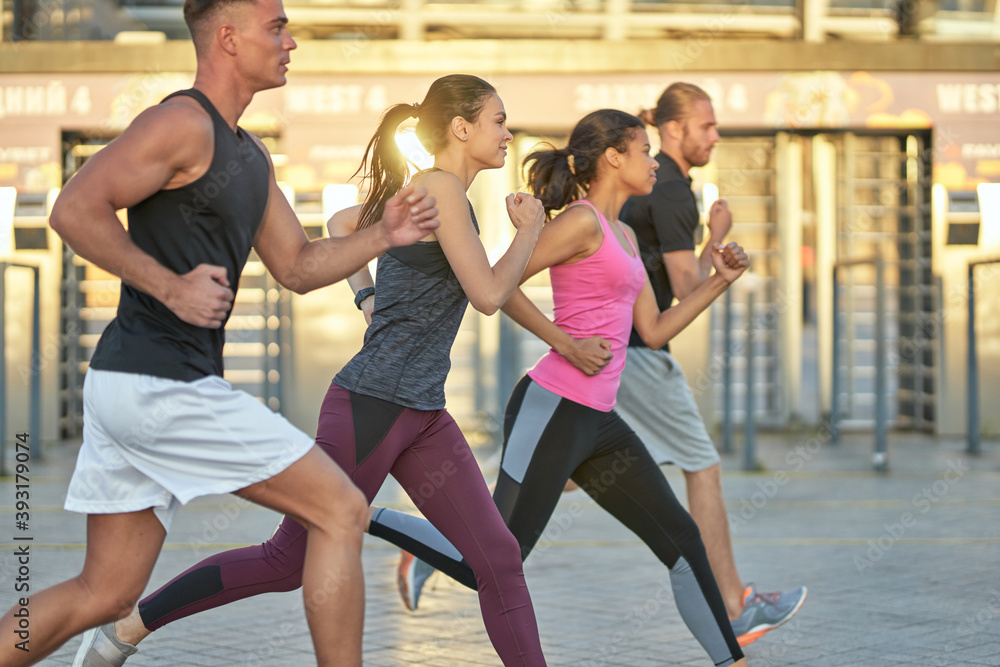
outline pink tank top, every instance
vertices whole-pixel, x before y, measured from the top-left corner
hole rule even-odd
[[[611,342],[613,358],[601,372],[594,376],[586,375],[565,358],[551,349],[527,374],[542,387],[570,400],[607,413],[615,407],[620,375],[625,363],[627,346],[631,329],[633,306],[645,283],[646,273],[635,246],[627,236],[632,255],[625,250],[617,239],[604,216],[586,200],[571,204],[586,204],[595,211],[602,227],[603,241],[598,250],[590,256],[578,262],[550,267],[554,304],[554,323],[575,338],[602,337]]]

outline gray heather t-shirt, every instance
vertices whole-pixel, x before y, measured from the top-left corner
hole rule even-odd
[[[450,368],[450,352],[468,303],[467,298],[438,242],[419,242],[412,245],[389,250],[378,259],[374,310],[371,323],[366,332],[363,347],[333,379],[336,384],[355,393],[371,396],[419,410],[437,410],[445,407],[444,383]],[[470,203],[473,224],[478,235],[479,227]]]

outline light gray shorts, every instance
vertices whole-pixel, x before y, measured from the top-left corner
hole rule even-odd
[[[167,530],[178,507],[201,495],[229,493],[274,476],[305,455],[315,441],[245,392],[235,390],[219,376],[208,376],[190,383],[146,375],[89,369],[84,382],[84,437],[65,503],[66,510],[90,514],[124,513],[153,508]]]
[[[654,460],[660,464],[672,463],[689,472],[702,470],[719,462],[720,458],[708,433],[682,370],[667,351],[638,347],[629,347],[617,397],[616,411],[637,434],[646,446]]]

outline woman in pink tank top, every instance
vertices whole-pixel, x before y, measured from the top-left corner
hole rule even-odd
[[[718,247],[713,259],[716,271],[693,301],[660,313],[637,251],[633,231],[617,219],[622,206],[629,197],[651,192],[658,164],[649,154],[648,136],[635,117],[615,110],[601,110],[588,115],[575,127],[567,148],[535,151],[526,158],[529,186],[549,212],[565,209],[544,227],[521,282],[549,267],[555,305],[554,321],[550,321],[519,291],[515,291],[502,310],[553,347],[528,374],[534,381],[567,398],[606,412],[614,407],[620,372],[623,367],[632,323],[650,348],[660,348],[713,302],[748,265],[747,255],[735,243]],[[628,139],[615,144],[602,137],[616,121],[629,126]],[[630,120],[619,121],[618,114]]]
[[[628,196],[648,194],[654,185],[657,163],[649,156],[649,142],[641,120],[617,110],[599,110],[583,118],[573,130],[567,148],[537,150],[527,157],[529,187],[548,212],[565,209],[544,226],[521,282],[549,267],[555,305],[553,322],[517,289],[502,310],[553,347],[521,381],[508,400],[504,426],[504,446],[494,500],[526,558],[543,532],[568,478],[572,479],[600,505],[638,535],[669,569],[675,601],[683,619],[715,665],[746,665],[693,520],[676,499],[659,468],[637,436],[614,411],[615,396],[632,324],[650,347],[660,348],[726,289],[748,266],[747,256],[737,244],[717,248],[712,260],[717,273],[677,306],[660,314],[630,229],[618,222],[618,213]],[[468,586],[469,570],[446,540],[423,520],[384,509],[374,520],[399,538],[391,540]],[[405,560],[400,575],[401,591],[415,608],[423,578],[417,573],[420,561]],[[609,636],[607,650],[626,649]]]

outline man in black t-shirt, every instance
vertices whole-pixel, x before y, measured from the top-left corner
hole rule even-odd
[[[745,587],[737,571],[733,554],[727,514],[721,490],[720,459],[706,429],[682,371],[667,349],[650,350],[633,330],[618,396],[617,411],[641,438],[658,464],[674,463],[684,471],[690,512],[698,524],[714,574],[741,647],[750,643],[795,615],[807,596],[805,587],[779,594],[758,594],[752,584]],[[726,201],[716,200],[709,209],[707,241],[698,254],[695,240],[700,218],[689,174],[690,168],[706,165],[719,136],[710,97],[701,89],[688,83],[675,83],[664,91],[651,118],[643,119],[659,128],[661,151],[658,155],[657,183],[649,195],[629,199],[621,218],[633,228],[639,242],[640,252],[661,311],[669,308],[675,298],[683,300],[709,277],[712,270],[711,253],[714,245],[723,241],[733,222]]]

